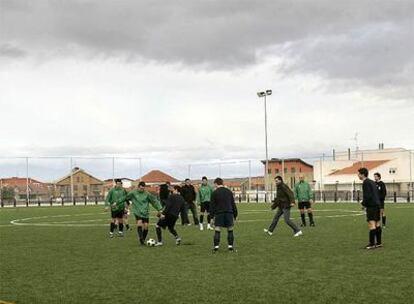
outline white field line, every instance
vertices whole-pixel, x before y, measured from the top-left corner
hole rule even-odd
[[[108,225],[107,223],[103,224],[93,223],[89,222],[107,221],[109,219],[99,219],[87,220],[73,221],[53,222],[27,223],[27,221],[34,220],[42,219],[57,218],[75,216],[98,215],[95,213],[89,213],[87,214],[61,215],[49,216],[35,217],[19,219],[12,220],[8,226],[36,226],[51,227],[49,226],[58,227],[104,227]],[[349,214],[337,215],[315,216],[313,217],[317,218],[335,218],[360,216],[366,214],[362,211],[358,211],[338,209],[333,209],[331,210],[318,210],[318,212],[337,211],[351,213]],[[262,222],[271,220],[271,216],[267,219],[238,220],[237,219],[236,223]],[[245,212],[244,212],[240,214],[250,214]],[[272,212],[264,210],[265,212],[272,213]],[[104,213],[97,213],[100,214],[106,214]],[[292,219],[297,219],[293,217]]]
[[[363,211],[361,210],[356,210],[338,209],[320,209],[322,210],[317,209],[313,209],[314,214],[315,213],[322,212],[344,212],[355,213],[359,213]],[[276,212],[276,210],[243,210],[243,212],[238,213],[241,214],[247,214],[262,213],[266,212],[267,213],[272,212]],[[299,212],[299,210],[295,210],[297,209],[291,211],[295,212]]]

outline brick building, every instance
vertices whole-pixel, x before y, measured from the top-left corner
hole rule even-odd
[[[268,174],[269,180],[269,185],[272,183],[274,178],[278,175],[282,176],[285,182],[289,187],[293,187],[299,180],[299,176],[303,175],[306,181],[311,182],[314,180],[313,171],[313,166],[298,158],[291,158],[285,159],[273,158],[269,160]],[[266,161],[261,161],[265,165]]]

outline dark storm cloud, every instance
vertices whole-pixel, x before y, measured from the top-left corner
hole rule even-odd
[[[10,44],[6,44],[0,44],[0,57],[17,58],[23,57],[26,55],[25,51],[22,50]]]
[[[11,1],[1,0],[1,43],[12,45],[23,52],[34,54],[74,56],[82,55],[120,57],[130,60],[149,60],[161,63],[180,64],[198,69],[219,70],[229,70],[241,68],[260,62],[264,56],[279,57],[283,63],[277,69],[286,73],[312,73],[340,83],[372,88],[399,97],[407,97],[412,93],[414,68],[413,25],[414,1],[330,1],[182,1]]]

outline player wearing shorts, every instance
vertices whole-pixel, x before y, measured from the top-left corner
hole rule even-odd
[[[222,178],[215,178],[214,183],[216,189],[211,196],[210,213],[213,219],[214,217],[215,232],[213,240],[213,248],[212,252],[215,253],[219,250],[221,228],[226,228],[227,230],[228,249],[231,253],[235,251],[234,246],[234,235],[233,231],[234,227],[234,221],[237,217],[238,213],[233,194],[230,190],[224,187]]]
[[[180,187],[178,186],[169,187],[172,192],[168,198],[165,202],[165,208],[161,213],[160,218],[157,223],[156,226],[157,241],[156,246],[163,246],[162,237],[162,232],[161,228],[164,229],[168,227],[169,232],[174,236],[176,241],[176,245],[181,245],[181,239],[178,235],[175,229],[175,225],[179,215],[185,205],[185,202],[183,198],[179,193]]]
[[[384,211],[385,207],[385,198],[387,194],[385,183],[381,181],[381,174],[377,172],[374,175],[375,182],[379,193],[380,205],[380,214],[382,221],[382,227],[385,228],[386,226],[386,216]]]
[[[202,184],[199,189],[198,192],[198,200],[200,204],[200,230],[203,231],[204,229],[203,222],[204,218],[204,214],[207,213],[207,229],[209,230],[213,230],[212,225],[211,227],[210,205],[211,195],[214,191],[212,187],[208,184],[208,180],[206,176],[202,177]]]
[[[127,191],[122,187],[122,180],[116,178],[115,182],[115,186],[108,193],[105,200],[105,210],[111,209],[110,234],[111,239],[114,235],[114,231],[116,226],[117,221],[119,227],[118,232],[119,236],[123,236],[123,221],[125,205],[125,200],[127,195]]]
[[[294,191],[295,199],[297,200],[301,218],[302,224],[301,222],[301,227],[306,227],[306,221],[305,212],[308,214],[310,226],[315,226],[313,218],[312,205],[313,201],[312,199],[313,195],[312,190],[309,184],[304,180],[304,176],[302,175],[299,177],[300,181],[295,186]]]
[[[369,244],[364,248],[368,249],[372,249],[382,247],[382,232],[380,222],[380,202],[378,190],[375,182],[368,178],[368,170],[365,168],[360,168],[358,171],[358,176],[361,181],[363,181],[362,185],[363,195],[362,206],[366,208],[366,213],[369,231]]]
[[[140,182],[137,189],[130,192],[128,194],[126,197],[127,200],[131,201],[131,210],[135,217],[137,226],[137,232],[140,244],[144,246],[148,232],[149,218],[150,214],[149,210],[151,205],[159,212],[158,215],[159,215],[162,208],[161,204],[156,198],[156,197],[149,192],[145,190],[146,185],[145,182]]]

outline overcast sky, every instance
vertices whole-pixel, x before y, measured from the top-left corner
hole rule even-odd
[[[182,177],[186,176],[188,164],[247,159],[264,159],[264,105],[255,92],[272,88],[273,94],[268,99],[270,157],[301,157],[320,154],[355,146],[351,139],[358,131],[360,148],[375,148],[383,141],[386,147],[414,148],[414,1],[333,1],[329,0],[295,1],[137,1],[40,1],[0,0],[0,156],[42,155],[135,156],[143,157],[144,170],[158,167]],[[10,173],[11,162],[2,162],[0,175],[21,174],[21,168]],[[255,162],[253,166],[255,170],[261,167]],[[232,165],[230,171],[240,165]]]

